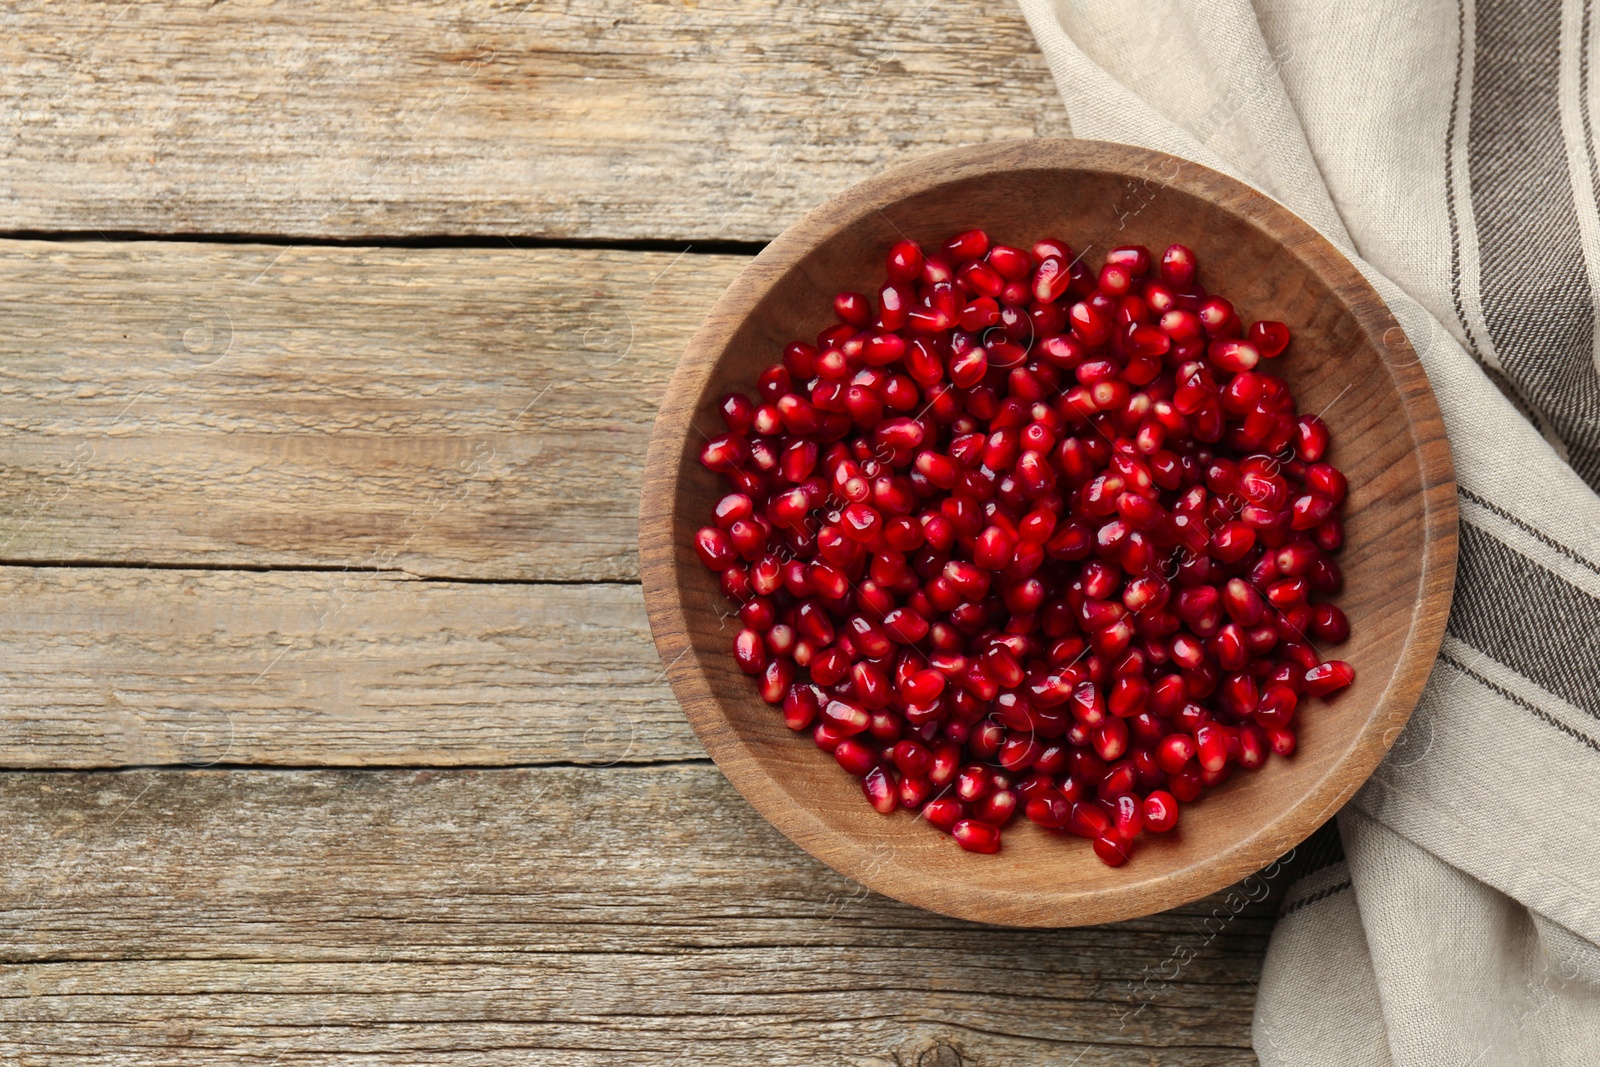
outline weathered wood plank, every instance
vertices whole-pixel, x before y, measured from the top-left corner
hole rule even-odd
[[[705,757],[672,696],[653,647],[638,587],[630,585],[502,585],[409,580],[397,574],[268,572],[254,573],[82,568],[0,568],[0,766],[42,768],[178,764],[375,765],[496,765],[565,761],[594,765]]]
[[[997,929],[950,920],[867,894],[784,841],[708,766],[476,772],[150,772],[0,775],[0,808],[6,812],[7,863],[0,865],[0,1060],[33,1064],[274,1062],[287,1065],[374,1062],[475,1064],[845,1063],[878,1065],[1249,1064],[1250,1007],[1271,917],[1271,880],[1256,880],[1243,894],[1116,926],[1055,931]]]
[[[772,0],[510,2],[259,3],[63,4],[32,0],[0,12],[1,198],[7,228],[328,236],[467,234],[652,239],[768,239],[817,201],[909,154],[1006,137],[1065,134],[1065,111],[1018,10],[1002,0],[955,0],[890,8],[864,0],[798,5]]]
[[[336,566],[475,578],[616,580],[635,578],[639,473],[660,394],[692,330],[745,257],[572,250],[394,249],[135,243],[6,241],[0,249],[0,560],[153,563],[235,566]]]

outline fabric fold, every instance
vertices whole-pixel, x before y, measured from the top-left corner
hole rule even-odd
[[[1417,0],[1405,4],[1160,1],[1133,9],[1103,0],[1020,0],[1079,136],[1157,148],[1225,171],[1285,204],[1346,252],[1392,308],[1430,377],[1451,439],[1460,490],[1462,534],[1457,596],[1442,654],[1412,722],[1376,775],[1338,819],[1347,856],[1295,885],[1266,960],[1255,1026],[1256,1051],[1264,1065],[1600,1063],[1600,701],[1600,454],[1600,382],[1594,293],[1600,293],[1600,186],[1588,70],[1597,26],[1587,3]]]

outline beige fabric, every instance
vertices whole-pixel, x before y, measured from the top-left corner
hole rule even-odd
[[[1600,499],[1600,399],[1595,310],[1600,287],[1600,163],[1594,159],[1595,94],[1589,74],[1598,21],[1583,1],[1532,3],[1174,0],[1135,5],[1099,0],[1020,0],[1066,102],[1074,135],[1165,149],[1236,175],[1284,203],[1348,251],[1384,295],[1418,350],[1446,417],[1462,491],[1462,565],[1445,650],[1410,727],[1378,774],[1338,819],[1346,859],[1314,872],[1291,890],[1265,965],[1254,1030],[1263,1065],[1600,1064]]]

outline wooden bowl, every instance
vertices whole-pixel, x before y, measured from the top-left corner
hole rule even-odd
[[[1439,646],[1453,588],[1458,527],[1453,472],[1444,426],[1424,372],[1390,312],[1353,266],[1309,226],[1267,197],[1205,167],[1157,152],[1088,141],[1030,140],[986,144],[928,156],[857,185],[806,215],[767,247],[718,300],[687,348],[667,391],[649,448],[639,538],[644,592],[657,647],[691,724],[728,779],[778,829],[814,856],[875,891],[950,916],[1010,926],[1071,926],[1126,919],[1189,903],[1264,867],[1304,839],[1352,796],[1394,742],[1420,695]],[[1334,435],[1331,459],[1349,475],[1347,542],[1339,558],[1346,580],[1337,601],[1350,617],[1353,637],[1331,654],[1356,666],[1356,683],[1332,701],[1310,700],[1298,718],[1299,752],[1233,778],[1183,810],[1176,832],[1143,835],[1125,867],[1105,867],[1083,839],[1058,837],[1018,817],[1007,829],[998,855],[972,855],[904,810],[884,817],[868,806],[857,783],[804,735],[790,732],[729,654],[738,622],[690,543],[724,489],[697,461],[703,441],[723,428],[713,405],[728,390],[754,391],[754,381],[791,339],[812,337],[833,321],[830,300],[837,291],[878,291],[886,248],[904,235],[931,246],[971,226],[1023,248],[1051,234],[1098,259],[1111,246],[1142,243],[1158,252],[1176,240],[1196,250],[1203,284],[1232,300],[1246,319],[1288,322],[1296,339],[1271,369],[1290,378],[1303,411],[1322,412]]]

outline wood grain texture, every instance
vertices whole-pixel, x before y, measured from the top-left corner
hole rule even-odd
[[[0,806],[7,814],[7,861],[0,869],[0,1061],[30,1065],[271,1063],[606,1064],[852,1064],[875,1067],[1049,1067],[1140,1063],[1187,1067],[1251,1064],[1248,1023],[1278,880],[1264,876],[1190,908],[1115,927],[1042,932],[988,928],[936,916],[869,893],[801,853],[742,803],[713,766],[476,772],[156,772],[0,775]]]
[[[661,392],[688,337],[746,257],[552,249],[395,249],[146,243],[0,241],[0,558],[9,561],[176,563],[211,566],[328,566],[454,577],[606,581],[636,578],[636,503],[643,456]]]
[[[0,149],[7,161],[0,189],[7,229],[344,236],[461,234],[669,240],[766,239],[818,201],[910,154],[1005,137],[1066,134],[1064,109],[1018,10],[1002,0],[963,0],[890,9],[865,0],[820,4],[733,0],[581,0],[560,4],[405,0],[353,3],[56,4],[34,0],[0,13]]]
[[[42,768],[177,764],[376,765],[492,765],[561,762],[601,765],[705,757],[669,689],[650,641],[639,589],[633,585],[501,585],[409,580],[397,574],[263,572],[7,567],[0,577],[0,766]]]
[[[1421,366],[1392,315],[1355,267],[1303,221],[1258,192],[1213,170],[1158,152],[1102,142],[1037,139],[953,150],[896,167],[819,206],[769,245],[718,300],[672,378],[652,440],[640,508],[642,576],[653,631],[675,691],[706,748],[741,792],[783,832],[818,857],[881,893],[964,918],[1046,927],[1104,922],[1160,911],[1216,891],[1305,839],[1356,792],[1400,734],[1433,667],[1449,609],[1456,565],[1456,487],[1443,422]],[[828,296],[837,291],[874,292],[882,283],[882,250],[906,237],[933,248],[947,236],[975,225],[1001,243],[1028,248],[1040,235],[1059,235],[1098,262],[1117,244],[1162,248],[1175,241],[1195,250],[1202,285],[1229,298],[1244,319],[1288,322],[1296,340],[1271,369],[1289,381],[1301,411],[1321,412],[1334,439],[1328,458],[1349,478],[1338,602],[1351,621],[1351,638],[1336,651],[1357,670],[1352,687],[1296,717],[1298,751],[1208,791],[1204,802],[1186,808],[1177,829],[1145,845],[1127,868],[1107,868],[1086,848],[1066,849],[1032,823],[1007,829],[1000,855],[950,854],[908,814],[888,819],[824,786],[838,770],[830,754],[795,740],[736,666],[717,627],[728,602],[691,544],[727,484],[698,461],[705,437],[721,429],[716,401],[730,389],[749,388],[783,341],[814,334],[831,320]],[[1037,571],[1054,598],[1079,576],[1071,567]],[[1004,387],[1002,369],[987,384]]]

